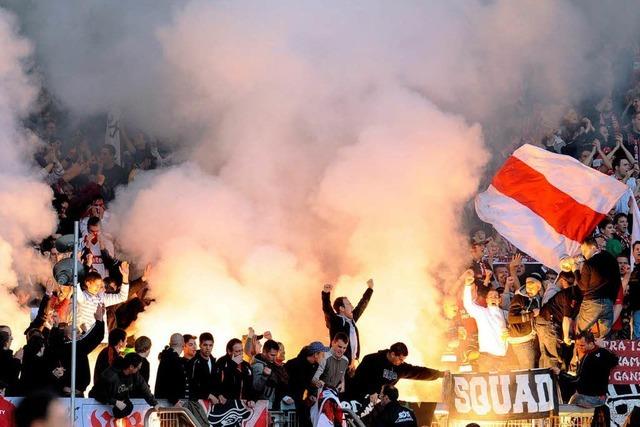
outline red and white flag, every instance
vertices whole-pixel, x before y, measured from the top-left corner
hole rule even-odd
[[[605,217],[628,188],[625,184],[595,170],[566,155],[559,155],[531,145],[525,145],[516,150],[494,177],[488,189],[476,197],[475,206],[480,219],[493,225],[496,230],[519,249],[553,269],[558,269],[562,256],[578,254],[581,243]],[[634,235],[640,231],[634,226]]]

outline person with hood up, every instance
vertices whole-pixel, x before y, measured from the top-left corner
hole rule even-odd
[[[269,410],[278,410],[280,403],[287,381],[287,374],[283,366],[279,366],[275,363],[279,350],[279,346],[277,342],[273,340],[267,340],[262,347],[262,352],[254,357],[253,362],[251,366],[253,378],[253,387],[256,394],[256,398],[269,401]]]
[[[542,276],[538,273],[532,273],[525,279],[525,285],[517,291],[510,304],[508,317],[509,341],[515,355],[517,363],[519,369],[532,369],[536,367],[536,354],[537,340],[534,326],[534,319],[540,314],[541,304],[541,298],[539,294],[542,287]]]

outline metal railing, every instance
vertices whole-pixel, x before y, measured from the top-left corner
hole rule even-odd
[[[441,404],[436,410],[430,427],[464,427],[469,423],[474,422],[478,423],[481,427],[590,427],[593,416],[593,409],[580,408],[572,405],[561,405],[560,410],[558,415],[543,419],[531,420],[488,421],[466,420],[448,420],[448,413]]]
[[[171,407],[169,408],[165,408],[149,409],[146,413],[144,419],[144,427],[209,427],[207,426],[201,426],[189,411],[183,408],[175,407]]]

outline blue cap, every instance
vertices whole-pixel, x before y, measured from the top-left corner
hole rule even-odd
[[[331,349],[330,348],[325,346],[325,345],[318,341],[315,341],[308,345],[308,351],[311,355],[312,354],[320,352],[327,352]]]

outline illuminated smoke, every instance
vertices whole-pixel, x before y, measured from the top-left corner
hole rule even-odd
[[[499,141],[484,142],[479,122],[501,127],[517,126],[515,106],[527,102],[544,105],[581,99],[586,93],[594,43],[609,34],[608,18],[616,14],[596,4],[541,1],[343,2],[192,2],[175,4],[139,2],[120,8],[84,0],[66,8],[37,1],[23,11],[28,32],[37,40],[39,57],[53,90],[76,116],[120,107],[125,116],[152,133],[178,139],[186,164],[137,178],[135,183],[116,197],[112,226],[125,252],[137,263],[154,262],[153,291],[157,301],[137,324],[141,332],[152,337],[157,351],[172,332],[195,333],[210,329],[217,339],[215,351],[222,354],[224,341],[243,332],[247,326],[270,330],[288,344],[288,356],[292,358],[303,343],[327,336],[320,313],[320,291],[325,281],[339,284],[333,296],[348,295],[355,304],[370,276],[377,282],[373,300],[359,324],[365,354],[402,339],[409,344],[411,362],[434,362],[439,351],[441,287],[450,290],[468,260],[461,220],[464,202],[474,194],[488,158],[487,147],[499,145]],[[614,41],[626,39],[619,29],[633,28],[634,14],[620,6]]]
[[[10,292],[20,282],[25,283],[28,275],[37,276],[48,273],[47,264],[28,247],[30,241],[44,238],[55,230],[55,217],[50,207],[52,193],[48,186],[39,182],[30,167],[28,157],[37,141],[22,131],[19,121],[26,115],[37,94],[37,87],[25,72],[23,67],[31,52],[31,45],[24,39],[16,36],[15,16],[0,8],[0,225],[0,324],[9,324],[14,330],[17,345],[20,341],[20,337],[29,322],[28,312],[18,307],[16,299]]]

